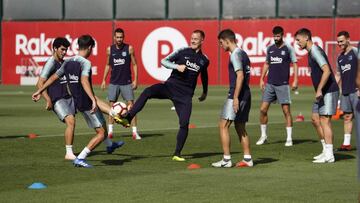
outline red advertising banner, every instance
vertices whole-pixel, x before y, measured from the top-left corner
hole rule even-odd
[[[169,54],[180,48],[189,46],[191,34],[194,30],[199,29],[205,31],[205,39],[202,50],[204,54],[206,54],[210,60],[210,64],[208,69],[209,77],[209,84],[216,85],[218,81],[218,54],[217,35],[219,22],[215,20],[210,20],[204,21],[200,20],[185,21],[121,21],[115,23],[115,28],[119,27],[125,29],[125,42],[131,44],[135,49],[135,53],[139,69],[139,82],[142,84],[152,84],[157,82],[166,80],[172,71],[161,66],[160,61]]]
[[[221,29],[231,28],[236,33],[238,41],[238,46],[245,50],[249,56],[252,64],[251,67],[251,84],[259,84],[260,75],[265,61],[266,51],[266,47],[273,43],[272,31],[273,27],[278,25],[284,27],[284,35],[285,41],[294,47],[298,59],[299,75],[299,85],[311,85],[310,73],[307,62],[307,52],[304,50],[300,50],[296,44],[294,37],[294,33],[299,29],[305,27],[311,30],[313,37],[312,36],[313,41],[322,47],[326,47],[327,43],[334,40],[333,25],[333,19],[271,19],[267,20],[241,20],[221,21]],[[220,61],[221,67],[221,79],[220,84],[228,84],[227,73],[228,54],[222,52]]]
[[[77,54],[77,38],[83,34],[89,34],[93,36],[96,42],[96,45],[89,59],[92,63],[93,69],[93,82],[97,84],[101,82],[105,61],[106,54],[105,50],[107,44],[111,43],[112,21],[104,22],[95,21],[93,22],[65,22],[2,22],[2,80],[3,84],[11,84],[30,85],[35,84],[43,66],[48,58],[52,55],[52,43],[53,39],[59,36],[65,36],[71,43],[67,53],[68,57]]]
[[[238,20],[208,20],[148,21],[96,21],[76,22],[72,21],[50,22],[2,22],[2,84],[19,84],[24,85],[35,84],[42,67],[47,59],[51,56],[51,44],[53,39],[58,36],[65,36],[71,41],[71,46],[68,51],[68,57],[77,53],[77,37],[83,34],[90,34],[96,39],[96,45],[93,55],[89,58],[93,66],[93,84],[100,84],[102,79],[104,67],[106,62],[106,49],[112,42],[114,28],[120,27],[125,30],[125,42],[134,47],[139,70],[139,83],[147,85],[166,80],[171,71],[161,66],[160,60],[177,49],[188,46],[192,31],[199,29],[203,30],[206,35],[202,50],[208,57],[210,61],[209,72],[209,85],[228,84],[228,67],[229,55],[219,48],[218,44],[217,35],[221,29],[230,28],[236,33],[239,46],[249,54],[252,65],[251,74],[251,84],[258,85],[265,58],[266,47],[273,42],[272,33],[272,28],[278,24],[285,29],[285,40],[294,47],[298,60],[300,85],[311,85],[310,73],[307,62],[307,52],[299,49],[294,40],[294,33],[300,28],[305,27],[311,30],[313,35],[313,41],[324,49],[328,56],[333,69],[335,68],[336,57],[339,53],[336,41],[336,35],[339,31],[346,30],[350,33],[352,44],[356,45],[360,37],[358,26],[360,22],[360,18],[323,18],[321,19],[278,19]]]

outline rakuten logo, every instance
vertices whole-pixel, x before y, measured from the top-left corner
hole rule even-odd
[[[271,44],[273,40],[273,36],[265,37],[263,32],[258,32],[256,36],[243,37],[243,36],[238,33],[236,33],[236,38],[238,42],[237,45],[243,49],[250,57],[251,62],[256,63],[260,63],[265,62],[266,48]],[[286,33],[285,35],[284,33],[284,38],[285,42],[291,45],[295,50],[296,55],[302,56],[307,54],[306,50],[300,50],[298,45],[296,43],[294,38],[291,33]],[[312,41],[317,44],[321,47],[323,48],[323,41],[320,37],[316,36],[312,36]]]
[[[25,34],[16,34],[15,39],[16,51],[16,55],[21,55],[21,54],[25,55],[42,56],[48,56],[52,55],[52,42],[55,38],[47,38],[45,34],[46,33],[40,33],[39,37],[32,38],[28,38]],[[73,38],[68,34],[64,35],[69,41],[71,45],[70,46],[67,53],[70,56],[78,54],[77,38]],[[93,55],[97,55],[97,47],[95,44],[95,46],[92,53]]]
[[[161,27],[152,31],[145,39],[142,46],[141,56],[143,64],[145,69],[153,78],[157,80],[164,81],[170,76],[171,70],[167,69],[161,65],[160,61],[165,57],[174,51],[180,48],[188,46],[187,42],[185,38],[181,32],[174,28],[170,27]]]
[[[271,64],[278,64],[282,63],[282,58],[278,57],[273,57],[271,56],[270,58]]]
[[[186,65],[189,70],[194,70],[192,71],[198,72],[200,68],[200,66],[199,66],[195,63],[191,63],[188,59],[186,62]]]

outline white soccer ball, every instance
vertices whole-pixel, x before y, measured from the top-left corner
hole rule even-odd
[[[121,102],[117,102],[113,104],[112,107],[111,107],[114,112],[119,115],[123,115],[127,113],[128,109],[127,110],[127,105],[125,103]]]

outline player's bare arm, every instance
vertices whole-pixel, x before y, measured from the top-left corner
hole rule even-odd
[[[131,62],[133,70],[134,77],[133,78],[132,87],[133,89],[137,89],[138,79],[138,70],[137,63],[136,61],[134,48],[131,46],[129,46],[129,52],[131,60]]]
[[[82,86],[86,93],[92,101],[92,107],[91,112],[95,112],[95,111],[97,107],[96,103],[96,99],[93,92],[91,85],[90,86],[89,76],[81,76],[81,82]]]
[[[239,70],[239,71],[236,72],[236,82],[233,101],[233,107],[236,114],[239,109],[239,99],[238,99],[240,94],[241,88],[242,90],[242,86],[244,79],[244,72]]]
[[[46,102],[46,104],[45,109],[48,110],[52,110],[53,106],[52,102],[46,90],[42,92],[42,95]],[[43,86],[46,81],[46,79],[41,77],[40,76],[36,85],[39,90],[42,86]]]
[[[294,76],[292,85],[292,89],[293,91],[297,89],[298,87],[298,67],[297,63],[293,63],[293,68]]]
[[[260,79],[260,87],[263,92],[265,88],[265,86],[264,79],[269,69],[269,65],[268,62],[265,62],[263,68],[262,73]]]
[[[103,79],[101,85],[101,89],[104,90],[105,90],[106,86],[106,79],[108,75],[110,67],[109,61],[110,53],[110,47],[107,47],[106,54],[106,63],[104,72]]]
[[[330,67],[326,64],[322,66],[322,69],[323,71],[321,79],[316,92],[316,97],[315,95],[316,100],[318,100],[322,98],[323,97],[322,92],[322,88],[324,87],[328,80],[331,74]]]
[[[36,102],[37,102],[41,97],[42,92],[45,90],[52,84],[57,80],[59,79],[59,77],[55,72],[45,83],[42,87],[37,90],[32,96],[32,100]]]

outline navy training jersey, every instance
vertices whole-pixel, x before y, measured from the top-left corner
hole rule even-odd
[[[81,112],[91,110],[92,106],[92,101],[86,93],[82,86],[81,81],[81,76],[88,76],[89,78],[90,85],[92,85],[91,77],[92,73],[91,68],[91,62],[83,57],[79,56],[75,56],[66,60],[61,67],[56,73],[59,77],[66,76],[69,87],[72,96],[73,96],[76,108]]]
[[[53,104],[60,99],[65,98],[69,98],[70,96],[67,90],[66,83],[66,76],[63,76],[56,81],[51,85],[48,87],[47,91],[50,98]],[[61,63],[57,61],[54,57],[52,57],[48,59],[41,72],[40,77],[46,79],[46,80],[53,74],[61,67]]]
[[[340,72],[341,78],[342,89],[342,93],[343,95],[347,95],[356,92],[356,81],[358,65],[358,60],[357,58],[358,52],[357,48],[353,47],[348,53],[343,52],[338,56],[337,61],[337,71]]]
[[[179,91],[186,95],[193,96],[195,88],[197,83],[197,79],[200,73],[206,75],[207,75],[207,70],[209,63],[208,58],[203,54],[201,50],[197,52],[190,47],[186,47],[178,50],[171,54],[161,61],[162,65],[168,68],[173,69],[170,77],[166,80],[165,84],[169,84],[176,87]],[[186,68],[184,72],[179,72],[176,68],[177,64],[182,65],[186,65]]]
[[[326,93],[335,92],[339,90],[338,86],[335,79],[333,72],[327,57],[324,51],[318,46],[314,44],[311,48],[308,54],[308,63],[311,69],[311,76],[312,82],[315,90],[316,92],[321,79],[323,73],[322,66],[326,64],[328,65],[331,73],[326,83],[322,89],[322,92],[324,96]]]
[[[236,85],[237,76],[236,72],[239,71],[243,71],[244,77],[243,83],[240,92],[238,99],[246,101],[250,94],[249,82],[250,80],[250,61],[248,56],[247,53],[239,48],[237,48],[231,53],[230,58],[230,60],[228,65],[229,73],[229,84],[230,86],[228,96],[229,100],[234,98],[234,93]]]
[[[129,51],[129,45],[124,43],[118,48],[115,44],[110,47],[109,63],[111,67],[111,71],[110,84],[119,85],[127,85],[131,83],[132,83],[131,74],[131,59]]]
[[[269,65],[269,69],[267,82],[270,84],[277,85],[288,85],[289,83],[290,71],[290,63],[296,63],[297,61],[294,49],[289,45],[285,43],[284,44],[284,45],[278,48],[275,44],[271,45],[267,48],[266,61]]]

